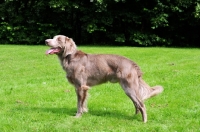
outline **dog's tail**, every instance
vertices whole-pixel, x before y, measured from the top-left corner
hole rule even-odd
[[[163,87],[161,86],[157,86],[151,87],[142,80],[142,78],[139,79],[139,83],[140,89],[139,87],[139,92],[141,96],[142,100],[145,100],[163,92]]]

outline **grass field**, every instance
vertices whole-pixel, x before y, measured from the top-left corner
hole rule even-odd
[[[143,77],[146,82],[152,86],[158,84],[164,86],[164,92],[156,97],[150,99],[145,102],[147,109],[148,121],[145,125],[142,121],[141,114],[134,115],[135,110],[131,101],[124,93],[118,84],[113,84],[109,83],[93,87],[89,92],[90,94],[88,104],[89,112],[85,114],[79,119],[73,117],[76,111],[76,97],[74,89],[66,80],[64,71],[62,69],[56,56],[46,56],[45,51],[49,48],[45,46],[20,46],[0,45],[0,132],[78,132],[94,132],[182,132],[200,132],[200,49],[172,48],[145,48],[123,47],[80,47],[78,48],[88,53],[107,53],[123,55],[135,61],[141,68],[144,74]]]

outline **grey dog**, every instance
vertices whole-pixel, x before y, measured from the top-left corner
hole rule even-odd
[[[92,86],[104,83],[108,81],[112,83],[119,83],[128,97],[132,100],[136,110],[136,114],[141,111],[143,122],[147,122],[147,117],[146,108],[144,102],[144,100],[156,95],[163,91],[163,86],[157,86],[151,87],[143,81],[142,77],[142,73],[138,65],[134,62],[122,56],[115,55],[109,54],[88,54],[78,50],[77,51],[77,47],[75,43],[72,39],[67,37],[63,35],[57,35],[52,39],[46,39],[44,43],[52,48],[45,52],[48,54],[56,54],[58,57],[63,68],[66,72],[68,81],[75,87],[76,92],[78,101],[77,102],[77,110],[76,117],[80,117],[83,113],[88,111],[87,106],[87,96],[89,88]]]

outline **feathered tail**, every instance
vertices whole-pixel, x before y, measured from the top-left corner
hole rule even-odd
[[[141,97],[142,100],[145,100],[163,92],[163,87],[161,86],[157,86],[151,87],[142,80],[142,78],[140,78],[139,83],[140,87],[139,90]]]

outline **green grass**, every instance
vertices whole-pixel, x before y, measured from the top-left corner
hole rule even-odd
[[[89,112],[85,114],[81,118],[77,119],[73,117],[76,111],[76,97],[73,86],[68,83],[65,78],[65,74],[60,65],[56,56],[47,56],[43,53],[49,48],[45,46],[20,46],[0,45],[0,132],[58,132],[71,131],[76,132],[83,131],[87,132],[91,131],[106,132],[129,132],[133,131],[144,132],[196,132],[200,131],[200,49],[168,48],[148,48],[114,47],[80,47],[78,48],[88,53],[109,53],[123,55],[135,61],[141,68],[144,74],[143,77],[146,82],[152,86],[158,84],[164,87],[163,93],[145,102],[147,109],[148,121],[145,125],[142,121],[141,114],[134,115],[135,110],[131,101],[124,93],[118,84],[113,84],[109,83],[93,87],[90,91],[89,101],[88,102]]]

